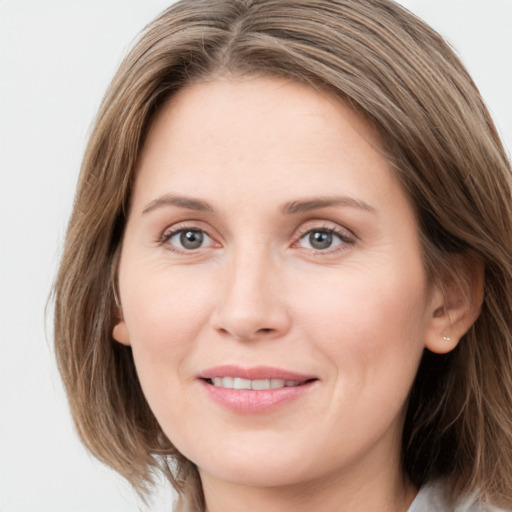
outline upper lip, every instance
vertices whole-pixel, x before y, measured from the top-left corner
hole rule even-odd
[[[206,369],[199,374],[197,378],[206,379],[211,379],[215,377],[236,377],[251,380],[277,379],[289,381],[303,382],[318,378],[313,375],[309,375],[274,367],[266,366],[242,367],[234,365],[222,365]]]

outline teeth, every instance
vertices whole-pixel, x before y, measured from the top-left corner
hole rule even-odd
[[[251,388],[251,381],[247,379],[239,378],[234,378],[233,381],[233,389],[244,390],[242,389],[248,390],[252,389]]]
[[[253,380],[251,384],[251,389],[256,390],[265,390],[270,388],[269,380]]]
[[[224,377],[215,377],[211,379],[212,384],[217,387],[221,387],[230,389],[245,390],[261,390],[276,389],[286,387],[291,387],[300,385],[300,382],[291,380],[287,381],[280,379],[270,379],[252,380],[240,378]]]
[[[271,389],[275,389],[285,387],[285,382],[284,380],[276,379],[271,379],[270,382],[270,387]]]

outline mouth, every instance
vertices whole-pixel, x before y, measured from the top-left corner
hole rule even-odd
[[[244,368],[236,366],[226,365],[209,369],[201,373],[198,377],[202,383],[207,394],[214,402],[236,413],[257,414],[270,412],[286,404],[297,400],[306,395],[315,388],[319,380],[316,376],[307,375],[271,367],[262,367]]]
[[[259,391],[277,389],[282,388],[299,386],[315,379],[309,379],[305,381],[276,379],[258,379],[252,380],[239,377],[225,377],[216,377],[205,379],[207,383],[216,387],[227,389],[242,390],[250,390]]]

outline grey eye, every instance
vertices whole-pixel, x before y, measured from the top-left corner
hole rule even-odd
[[[326,250],[341,244],[343,240],[341,236],[332,231],[323,229],[325,230],[317,229],[319,230],[312,230],[307,233],[301,237],[301,242],[304,247],[315,250]]]
[[[174,246],[184,250],[195,250],[203,247],[206,243],[210,243],[211,241],[210,237],[204,232],[200,230],[194,229],[183,229],[174,233],[169,239],[169,243]]]
[[[333,237],[331,233],[327,232],[315,231],[309,234],[309,242],[312,247],[316,249],[326,249],[331,246]]]
[[[188,231],[183,231],[180,235],[180,242],[184,248],[189,249],[196,249],[202,246],[204,237],[202,232],[198,231],[186,230]]]

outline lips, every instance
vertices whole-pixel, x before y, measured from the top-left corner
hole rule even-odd
[[[208,396],[215,402],[234,412],[254,414],[269,412],[291,401],[299,398],[314,387],[318,381],[317,377],[281,369],[263,366],[248,368],[244,368],[236,366],[226,365],[208,369],[200,373],[199,377]]]
[[[236,377],[224,376],[226,377],[215,377],[211,379],[208,379],[209,383],[217,387],[220,387],[228,389],[249,390],[261,390],[276,389],[286,387],[293,387],[301,384],[301,381],[277,379],[257,379],[253,380]]]
[[[216,377],[225,377],[238,378],[250,380],[262,380],[273,379],[287,381],[293,381],[301,383],[317,378],[313,375],[308,375],[273,367],[265,366],[260,366],[247,368],[231,365],[222,365],[205,370],[199,374],[199,378],[206,379],[212,379]]]

